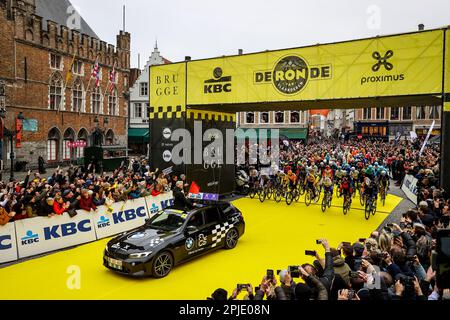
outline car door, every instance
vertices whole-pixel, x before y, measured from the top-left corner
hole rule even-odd
[[[223,234],[224,230],[224,227],[221,215],[217,207],[216,206],[208,208],[204,211],[205,225],[204,229],[207,233],[208,249],[213,249],[220,245],[225,235]]]
[[[194,213],[189,217],[187,222],[183,231],[184,237],[184,244],[177,244],[184,253],[184,256],[181,260],[189,259],[206,251],[208,243],[207,240],[207,232],[205,229],[204,211],[201,210]]]

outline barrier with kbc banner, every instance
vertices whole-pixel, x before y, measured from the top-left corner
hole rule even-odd
[[[30,219],[20,220],[15,222],[17,238],[17,242],[19,258],[23,258],[80,244],[97,240],[96,239],[95,231],[93,225],[92,215],[85,213],[78,214],[72,218],[65,212],[63,215],[50,217],[38,217]]]
[[[18,258],[16,241],[15,224],[13,223],[8,223],[5,225],[0,227],[0,263],[2,263],[17,260]]]
[[[161,210],[173,204],[172,192],[159,195],[114,203],[110,206],[99,206],[95,212],[89,212],[82,210],[77,210],[77,215],[72,218],[66,213],[60,216],[46,217],[39,217],[17,221],[0,227],[0,263],[7,262],[81,244],[113,236],[140,226],[145,223],[145,219],[149,218]]]

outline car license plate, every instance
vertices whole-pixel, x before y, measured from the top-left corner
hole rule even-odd
[[[106,260],[107,258],[108,265],[112,268],[122,270],[122,261],[120,260],[115,259],[107,257]]]

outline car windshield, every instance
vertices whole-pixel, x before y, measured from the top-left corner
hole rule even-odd
[[[166,230],[171,231],[175,230],[181,227],[184,223],[187,217],[187,213],[181,210],[168,209],[160,212],[150,219],[148,223],[149,227],[156,229]]]

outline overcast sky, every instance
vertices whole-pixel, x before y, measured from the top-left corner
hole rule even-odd
[[[236,54],[239,48],[243,49],[244,53],[301,46],[312,44],[354,39],[386,34],[414,31],[419,23],[423,23],[426,29],[441,27],[450,24],[450,0],[272,0],[94,0],[70,0],[101,39],[116,45],[116,35],[122,27],[122,6],[126,4],[126,30],[132,34],[132,67],[137,67],[138,52],[141,56],[141,69],[153,50],[156,37],[162,55],[173,62],[183,60],[185,56],[190,56],[194,59],[225,55]]]

